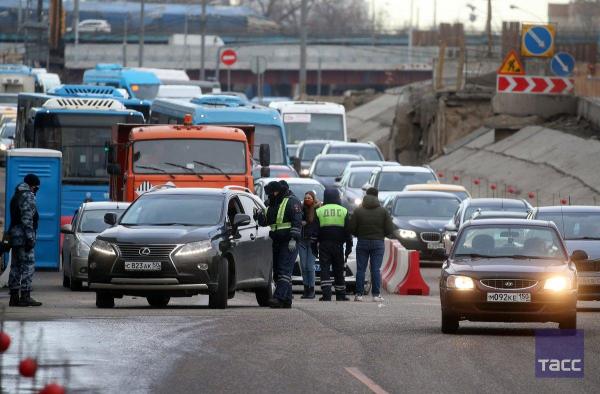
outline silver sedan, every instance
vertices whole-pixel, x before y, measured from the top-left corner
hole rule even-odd
[[[125,211],[130,204],[121,202],[90,202],[82,204],[74,216],[71,224],[66,224],[61,227],[61,232],[64,236],[62,251],[63,286],[74,291],[80,290],[82,286],[82,282],[87,281],[88,256],[91,244],[95,241],[96,237],[109,226],[104,221],[105,214],[110,213],[116,213],[118,217]]]

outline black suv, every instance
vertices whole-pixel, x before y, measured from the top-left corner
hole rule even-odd
[[[209,307],[214,308],[226,308],[228,299],[232,298],[239,289],[255,291],[258,304],[266,307],[272,294],[272,251],[268,227],[260,227],[253,219],[254,211],[264,209],[263,203],[246,189],[235,187],[228,187],[223,189],[173,188],[148,192],[139,197],[118,220],[115,214],[106,214],[105,221],[113,226],[100,234],[91,246],[88,260],[89,280],[90,289],[96,291],[96,305],[100,308],[110,308],[114,306],[114,299],[125,295],[146,297],[150,306],[165,307],[172,297],[182,297],[209,293]]]

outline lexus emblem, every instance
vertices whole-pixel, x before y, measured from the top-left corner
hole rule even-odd
[[[139,250],[139,254],[143,256],[147,256],[150,255],[151,251],[148,247],[144,247]]]
[[[507,281],[506,283],[505,281],[505,286],[508,287],[513,287],[513,282],[509,281]]]

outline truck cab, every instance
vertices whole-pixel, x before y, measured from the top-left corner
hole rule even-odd
[[[159,79],[153,72],[124,67],[119,64],[99,64],[93,69],[84,71],[83,82],[87,84],[102,86],[110,86],[121,89],[125,89],[130,97],[142,100],[153,100],[157,94],[161,83]]]
[[[234,184],[252,191],[254,182],[252,175],[252,147],[254,143],[254,126],[233,126],[191,125],[191,120],[183,125],[141,125],[119,124],[113,128],[112,144],[109,148],[110,197],[114,201],[132,201],[146,192],[161,186],[219,188]],[[267,169],[269,165],[269,147],[265,144],[260,146],[260,161]]]

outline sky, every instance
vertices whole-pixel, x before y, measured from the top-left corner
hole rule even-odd
[[[369,0],[374,2],[378,15],[387,15],[383,25],[392,28],[408,25],[410,18],[410,7],[411,1],[414,3],[414,14],[413,18],[415,27],[418,22],[420,28],[425,29],[433,26],[434,4],[435,0]],[[492,0],[492,28],[500,31],[503,21],[538,22],[547,20],[547,3],[568,3],[568,0]],[[437,23],[446,22],[451,23],[459,21],[465,23],[466,29],[484,29],[487,11],[487,0],[437,0]],[[467,4],[471,4],[475,9],[476,18],[475,22],[469,22],[471,11]],[[511,9],[510,5],[516,5],[523,10]]]

